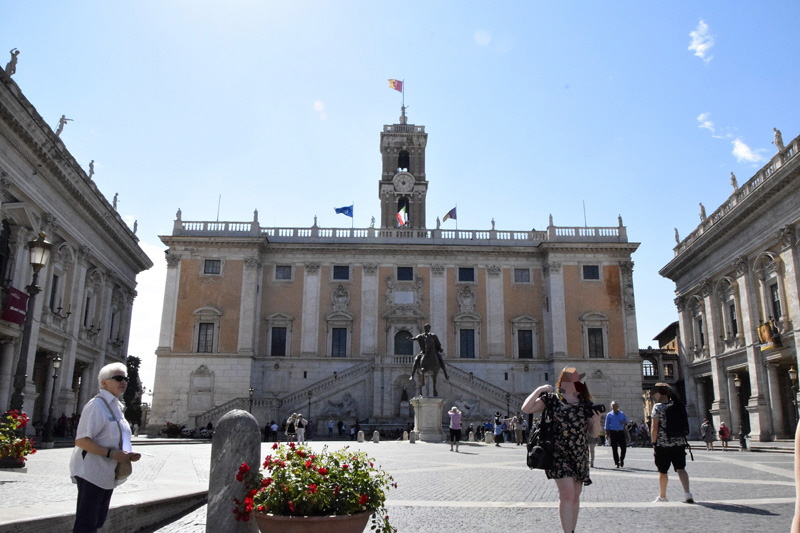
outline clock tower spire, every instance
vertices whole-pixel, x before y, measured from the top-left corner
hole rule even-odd
[[[379,196],[381,203],[381,228],[394,228],[400,226],[398,213],[404,212],[406,220],[403,227],[411,229],[425,229],[426,211],[426,197],[428,184],[425,172],[425,152],[427,141],[425,127],[407,123],[406,106],[402,106],[399,124],[384,125],[380,140],[380,149],[382,156],[382,173],[379,185]]]

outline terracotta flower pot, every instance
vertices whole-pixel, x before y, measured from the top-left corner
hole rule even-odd
[[[282,516],[264,513],[252,512],[261,533],[363,533],[372,513],[367,512],[350,515],[334,516]]]

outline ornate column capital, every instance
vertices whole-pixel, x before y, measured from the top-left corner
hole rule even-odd
[[[319,272],[320,267],[320,263],[314,262],[307,262],[309,263],[305,263],[305,268],[307,273],[312,274],[318,274]]]
[[[165,257],[167,263],[167,267],[169,268],[173,268],[177,267],[180,263],[181,262],[181,258],[177,255],[173,254],[166,254]]]

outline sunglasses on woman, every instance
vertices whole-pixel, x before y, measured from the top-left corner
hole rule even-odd
[[[129,378],[126,376],[118,375],[116,375],[109,378],[121,383],[122,381],[129,382]]]

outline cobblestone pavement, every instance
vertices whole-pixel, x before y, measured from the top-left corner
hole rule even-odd
[[[624,469],[615,469],[609,447],[598,447],[592,484],[584,489],[578,531],[647,530],[651,528],[688,533],[714,530],[735,532],[754,531],[789,531],[794,508],[793,454],[783,453],[693,450],[695,459],[687,467],[696,504],[683,504],[683,492],[675,474],[671,473],[667,503],[655,504],[651,501],[657,496],[658,482],[650,448],[629,448]],[[393,524],[402,532],[420,533],[465,530],[504,530],[550,532],[559,532],[556,483],[546,480],[544,472],[528,470],[524,463],[524,447],[508,444],[498,447],[476,443],[462,444],[460,453],[450,452],[447,444],[392,442],[376,444],[368,442],[352,446],[366,451],[394,476],[399,486],[389,493],[388,508]],[[205,506],[166,525],[147,530],[147,533],[199,533],[205,531]]]

